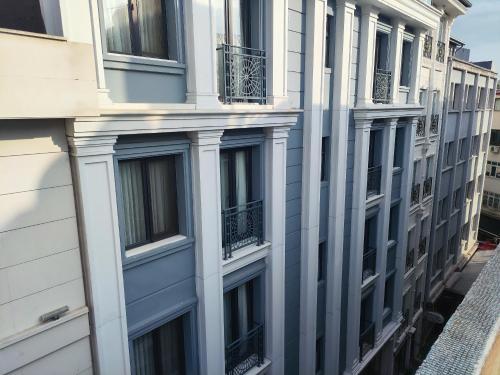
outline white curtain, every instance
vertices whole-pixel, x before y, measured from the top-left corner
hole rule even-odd
[[[103,3],[105,22],[107,45],[108,51],[129,54],[133,53],[132,52],[129,19],[129,9],[128,0],[105,0]]]
[[[229,345],[241,337],[246,335],[251,327],[249,327],[249,321],[248,312],[250,307],[249,296],[250,291],[247,283],[246,283],[224,294],[224,333],[226,346]],[[237,330],[233,331],[234,327]]]
[[[236,189],[236,203],[238,206],[242,205],[246,205],[247,201],[247,162],[247,151],[237,151],[235,155],[235,167]]]
[[[168,58],[166,38],[166,22],[162,7],[162,0],[138,0],[138,15],[142,52],[143,55],[163,58]]]
[[[120,172],[125,222],[125,242],[126,246],[142,242],[146,240],[146,230],[144,206],[144,195],[142,181],[141,161],[128,161],[119,163]]]
[[[154,354],[154,344],[152,331],[134,340],[133,345],[134,359],[135,375],[156,375],[157,372],[155,367]]]
[[[41,12],[47,35],[63,36],[59,0],[39,0]]]
[[[221,182],[221,203],[222,209],[226,209],[230,207],[229,186],[229,155],[226,153],[220,153],[220,160]]]
[[[148,174],[150,190],[152,225],[153,234],[176,234],[178,230],[177,194],[175,170],[175,157],[168,157],[164,158],[150,160],[148,164]]]

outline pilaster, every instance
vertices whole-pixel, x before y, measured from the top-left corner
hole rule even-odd
[[[220,189],[220,141],[223,131],[219,130],[188,132],[192,140],[191,154],[192,156],[194,228],[196,241],[195,247],[196,267],[196,286],[198,298],[198,355],[201,375],[224,374],[224,331],[223,308],[223,283],[221,237],[221,219],[220,210],[221,206]]]
[[[285,203],[286,189],[286,163],[288,127],[272,127],[265,130],[265,153],[266,157],[265,164],[265,239],[271,242],[272,248],[270,255],[266,259],[266,285],[267,289],[266,296],[266,320],[267,324],[265,341],[266,355],[271,361],[270,375],[280,375],[284,373],[284,337],[285,331],[284,326],[285,306],[285,221],[286,207]]]
[[[117,138],[113,136],[85,137],[80,138],[68,137],[75,181],[75,193],[78,204],[78,216],[88,302],[92,309],[93,357],[96,371],[101,374],[130,374],[128,339],[123,281],[122,262],[118,222],[113,158],[114,146]]]
[[[396,19],[393,25],[394,26],[391,34],[390,47],[391,54],[390,55],[390,67],[392,75],[391,86],[391,103],[399,103],[399,92],[401,72],[402,55],[403,37],[404,32],[405,28],[405,24],[400,20]]]
[[[357,106],[365,106],[373,104],[373,76],[375,60],[376,30],[377,32],[378,13],[370,5],[362,6],[361,26],[360,35],[361,35],[359,53],[358,89],[357,98]]]
[[[415,36],[412,47],[412,53],[411,76],[410,83],[409,104],[419,104],[420,86],[420,73],[422,65],[423,48],[425,41],[425,30],[418,30]],[[427,96],[432,96],[432,93],[429,89],[429,95]]]

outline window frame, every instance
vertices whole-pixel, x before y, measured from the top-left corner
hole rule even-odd
[[[187,138],[166,136],[158,137],[154,141],[151,137],[141,138],[134,137],[119,140],[115,146],[114,164],[115,186],[120,238],[120,247],[122,255],[122,262],[125,268],[138,261],[142,261],[147,258],[177,251],[194,241],[193,236],[190,159],[189,151],[190,147],[190,142]],[[129,249],[125,248],[125,218],[119,166],[120,161],[159,157],[172,155],[177,157],[175,161],[176,167],[177,203],[179,234],[154,241]]]

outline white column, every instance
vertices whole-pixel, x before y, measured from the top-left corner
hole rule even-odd
[[[186,0],[184,3],[184,12],[185,16],[184,29],[186,44],[185,52],[187,71],[187,102],[195,104],[198,109],[202,109],[219,108],[221,104],[218,99],[216,42],[215,13],[213,6],[213,1],[207,0]]]
[[[401,71],[402,55],[403,37],[405,28],[405,24],[399,19],[396,19],[393,24],[393,28],[391,33],[390,48],[390,68],[392,76],[391,85],[391,103],[399,103],[399,92]]]
[[[93,347],[95,368],[99,374],[130,374],[128,339],[124,293],[122,263],[117,211],[113,156],[116,136],[76,138],[69,137],[68,142],[71,148],[72,164],[76,180],[75,187],[78,205],[78,213],[87,296],[92,312]]]
[[[349,262],[349,288],[347,320],[348,332],[346,352],[346,365],[347,371],[351,369],[358,363],[359,359],[360,308],[361,298],[362,270],[366,208],[367,174],[370,137],[371,120],[356,120],[355,150],[352,205],[350,257]]]
[[[412,48],[412,53],[411,76],[410,81],[409,104],[419,104],[420,86],[420,75],[422,64],[423,53],[423,49],[425,41],[425,31],[421,30],[418,30],[413,41]],[[428,97],[432,97],[432,92],[429,88]]]
[[[221,234],[221,219],[220,211],[221,207],[220,188],[220,138],[224,132],[217,130],[188,133],[192,140],[193,211],[194,211],[194,226],[196,242],[195,248],[196,264],[196,284],[198,299],[198,352],[200,371],[200,375],[224,374],[224,332],[223,309],[223,292]]]
[[[378,14],[370,5],[365,5],[362,9],[360,34],[361,38],[360,40],[359,57],[358,85],[357,106],[365,106],[373,103],[373,81],[375,57],[376,33],[377,30]]]
[[[338,372],[339,354],[341,309],[343,258],[343,245],[345,210],[347,143],[349,120],[350,74],[352,59],[351,48],[352,50],[355,4],[348,1],[342,2],[338,1],[335,16],[335,52],[332,76],[335,78],[331,108],[331,138],[330,167],[328,236],[326,303],[325,348],[325,373],[334,375]]]
[[[267,67],[266,65],[267,78],[266,82],[267,88],[268,103],[272,104],[276,107],[288,106],[287,85],[287,72],[288,34],[288,0],[272,0],[270,1],[265,1],[266,7],[266,28],[270,31],[266,33],[266,45]]]
[[[380,208],[378,224],[377,249],[377,263],[379,276],[377,280],[377,286],[374,297],[375,326],[376,338],[380,340],[383,327],[383,318],[385,281],[387,258],[388,238],[391,204],[393,167],[395,140],[396,128],[398,119],[391,119],[388,126],[384,127],[384,135],[382,153],[382,164],[381,191],[384,195]]]
[[[307,1],[306,36],[306,57],[304,118],[302,186],[301,245],[300,311],[300,331],[299,360],[300,374],[308,375],[315,372],[316,344],[317,293],[318,287],[317,275],[318,267],[319,220],[320,192],[321,146],[323,109],[322,105],[324,73],[324,51],[326,12],[326,2],[322,0]]]
[[[266,357],[271,360],[270,375],[284,375],[284,327],[285,305],[285,220],[286,208],[285,204],[286,186],[286,163],[288,127],[277,127],[275,128],[266,128],[265,133],[265,237],[272,245],[271,253],[266,259],[266,285],[267,289],[266,296]],[[219,374],[217,371],[209,374]]]

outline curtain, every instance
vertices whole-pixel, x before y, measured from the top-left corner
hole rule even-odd
[[[140,161],[127,161],[118,163],[120,172],[125,222],[125,245],[127,246],[142,242],[146,240],[146,230],[144,204],[144,195],[142,181],[142,170]]]
[[[150,190],[151,208],[151,216],[153,236],[164,234],[169,234],[173,235],[178,233],[178,221],[177,198],[175,158],[173,155],[168,157],[149,160],[148,167],[148,174]]]
[[[132,53],[130,28],[129,21],[129,9],[128,0],[107,0],[103,2],[107,44],[108,51],[128,54]]]
[[[154,347],[153,332],[150,332],[134,340],[133,345],[135,375],[156,375],[157,373],[155,366],[154,352]]]
[[[61,20],[59,0],[39,0],[41,12],[47,35],[63,36],[62,25]]]
[[[247,199],[247,166],[246,161],[247,151],[237,151],[235,154],[235,171],[236,193],[236,201],[237,209],[239,212],[246,209]],[[248,227],[248,219],[245,213],[241,213],[238,221],[238,234],[243,234],[247,231]]]
[[[168,58],[166,38],[166,23],[165,14],[162,8],[162,0],[138,0],[138,15],[139,27],[142,51],[142,55],[163,58]]]
[[[229,184],[229,154],[225,152],[220,154],[220,160],[221,182],[221,203],[222,209],[226,209],[230,207]]]

